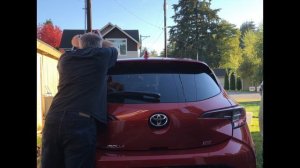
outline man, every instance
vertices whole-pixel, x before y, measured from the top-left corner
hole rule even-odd
[[[263,136],[263,81],[260,85],[260,92],[261,98],[259,110],[259,125],[261,136]]]
[[[91,168],[95,167],[96,144],[97,125],[105,125],[107,122],[106,103],[107,89],[106,76],[108,69],[114,65],[117,59],[118,53],[116,48],[108,41],[103,40],[101,34],[87,33],[80,36],[78,35],[71,41],[78,49],[66,52],[60,58],[57,66],[59,74],[58,92],[55,96],[47,114],[43,131],[42,146],[42,168]]]

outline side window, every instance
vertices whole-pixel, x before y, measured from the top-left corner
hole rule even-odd
[[[201,100],[209,98],[214,96],[221,92],[220,88],[218,86],[214,80],[207,74],[206,73],[203,73],[199,74],[195,74],[196,87],[197,99],[198,101]]]

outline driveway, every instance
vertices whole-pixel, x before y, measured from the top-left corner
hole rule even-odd
[[[226,92],[228,93],[230,97],[236,100],[241,101],[260,101],[261,97],[259,93],[257,92],[235,92],[230,91]]]

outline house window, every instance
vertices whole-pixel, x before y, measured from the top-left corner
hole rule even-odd
[[[111,39],[108,38],[107,40],[111,41],[113,43],[114,47],[116,47],[118,50],[119,55],[122,56],[126,56],[127,54],[127,40],[126,38],[118,39],[111,38]]]

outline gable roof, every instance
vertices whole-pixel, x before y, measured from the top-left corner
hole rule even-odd
[[[104,26],[104,27],[100,29],[101,34],[104,34],[109,31],[115,26],[109,22],[109,23]]]
[[[213,69],[214,72],[216,76],[220,77],[225,76],[226,72],[225,69],[215,68],[217,69]]]
[[[128,37],[132,39],[134,41],[139,44],[138,30],[126,30],[130,33],[131,33],[135,36],[137,36],[137,39],[134,38],[124,30],[123,30],[119,27],[117,25],[113,25],[115,26],[111,28],[111,29],[107,31],[103,34],[102,33],[103,37],[113,30],[113,29],[117,28],[118,29],[122,32]],[[134,34],[132,33],[135,31],[136,31],[137,34]]]
[[[139,34],[138,30],[124,30],[124,32],[125,32],[135,39],[137,41],[138,41],[139,44]]]
[[[120,30],[123,33],[129,38],[133,40],[135,42],[139,44],[139,34],[138,30],[123,30],[117,26],[112,24],[109,21],[109,23],[104,26],[104,27],[100,29],[100,31],[104,37],[111,31],[116,28]],[[72,47],[71,41],[72,37],[76,35],[77,34],[84,34],[85,32],[85,30],[84,30],[65,29],[64,28],[62,35],[60,46],[60,48],[67,49],[71,49]]]

